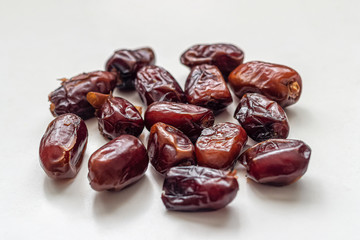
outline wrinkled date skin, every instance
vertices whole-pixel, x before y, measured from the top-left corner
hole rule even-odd
[[[105,69],[110,72],[115,72],[117,75],[117,88],[125,90],[131,90],[135,89],[134,81],[135,81],[136,74],[143,66],[150,65],[155,63],[155,54],[151,48],[142,48],[134,50],[123,49],[115,51],[113,55],[107,61]]]
[[[153,102],[147,109],[145,113],[145,125],[148,130],[150,130],[151,126],[158,122],[162,122],[170,125],[178,129],[188,136],[190,140],[194,143],[201,133],[202,130],[213,125],[215,118],[213,112],[209,109],[194,105],[190,104],[167,102]]]
[[[183,53],[181,57],[181,63],[191,68],[198,65],[204,64],[208,64],[217,66],[224,76],[225,78],[238,66],[243,63],[244,55],[243,51],[237,47],[231,44],[217,43],[219,44],[203,44],[195,45],[190,48]]]
[[[258,142],[266,140],[273,138],[281,138],[286,139],[289,133],[289,125],[287,117],[285,112],[280,105],[264,96],[260,94],[254,93],[249,93],[244,95],[241,99],[237,108],[234,114],[234,118],[238,120],[241,125],[246,131],[249,136],[254,140]]]
[[[196,164],[195,155],[195,150],[194,146],[188,137],[183,133],[179,130],[169,125],[159,122],[151,126],[150,135],[148,141],[148,153],[150,161],[154,168],[161,174],[165,174],[171,167],[178,166],[187,166]]]
[[[233,175],[235,173],[230,173],[219,170],[204,167],[194,166],[189,166],[185,167],[172,167],[166,175],[163,187],[162,200],[165,206],[168,210],[183,211],[208,211],[220,209],[226,206],[235,198],[239,188],[237,180]]]
[[[203,166],[218,169],[225,170],[231,168],[235,163],[238,158],[243,147],[247,141],[247,135],[244,129],[240,126],[233,123],[227,122],[225,123],[219,123],[209,128],[204,129],[201,134],[196,143],[196,155],[197,161],[199,166]]]
[[[140,114],[136,108],[128,101],[120,97],[114,97],[111,95],[107,95],[103,101],[100,108],[96,110],[95,114],[98,120],[98,127],[100,131],[103,136],[109,139],[113,139],[123,134],[129,134],[135,136],[139,136],[143,130],[144,126],[144,122]],[[87,96],[88,101],[96,108],[96,104],[98,103],[97,99],[101,99],[102,95],[98,93],[90,92]]]
[[[232,103],[232,99],[231,94],[223,77],[217,66],[204,64],[197,66],[193,67],[186,81],[185,86],[185,94],[189,103],[211,109],[216,114],[220,112],[225,109],[228,105]]]
[[[41,140],[39,149],[40,163],[42,167],[48,176],[54,179],[67,179],[75,177],[80,169],[84,152],[87,146],[88,134],[87,128],[83,120],[79,116],[68,113],[69,114],[64,114],[57,117],[49,124]]]
[[[85,73],[81,74],[70,79],[63,79],[60,87],[54,91],[49,94],[49,101],[51,102],[50,109],[51,112],[55,117],[62,114],[67,113],[73,113],[79,116],[85,120],[95,116],[94,115],[95,109],[87,102],[86,96],[88,92],[98,92],[106,94],[110,93],[114,88],[116,83],[116,79],[114,74],[108,72],[102,71],[94,71],[96,72]]]
[[[102,191],[106,190],[111,191],[118,191],[139,180],[144,175],[148,165],[148,157],[146,149],[139,139],[131,135],[122,135],[106,144],[92,154],[89,160],[88,166],[89,170],[88,177],[92,188],[97,191]]]
[[[240,98],[246,93],[259,93],[280,104],[280,106],[284,108],[297,102],[300,97],[302,89],[302,81],[300,75],[294,70],[286,66],[258,61],[251,61],[243,64],[237,67],[229,76],[229,82],[236,95]]]
[[[170,73],[163,68],[156,66],[152,65],[150,66],[146,66],[140,69],[137,73],[135,81],[135,87],[138,92],[140,97],[145,104],[149,105],[154,102],[158,101],[181,102],[186,102],[186,98],[184,93],[178,83]]]
[[[311,152],[310,147],[300,140],[280,139],[271,139],[266,141],[259,143],[248,149],[240,157],[240,161],[247,169],[247,177],[258,183],[279,186],[287,185],[295,182],[305,174],[309,163]]]

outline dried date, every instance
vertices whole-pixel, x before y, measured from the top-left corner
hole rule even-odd
[[[79,116],[69,113],[68,114],[64,114],[57,117],[49,124],[41,140],[39,149],[40,163],[42,167],[48,176],[54,179],[66,179],[75,177],[80,169],[83,157],[87,145],[88,133],[87,128],[84,122]]]
[[[235,109],[234,118],[238,120],[241,125],[246,131],[249,136],[254,140],[258,142],[273,138],[287,138],[289,131],[289,125],[287,117],[285,112],[280,105],[264,96],[260,94],[254,93],[247,93],[242,97],[236,110]]]
[[[188,137],[183,133],[179,130],[169,125],[159,122],[151,126],[150,135],[148,141],[148,153],[150,161],[153,166],[159,173],[164,174],[172,167],[177,166],[187,166],[196,164],[195,155],[195,150],[194,146]]]
[[[240,162],[247,168],[247,177],[258,183],[280,186],[287,185],[295,182],[303,176],[307,170],[311,154],[311,150],[310,147],[300,140],[280,139],[272,139],[259,143],[248,149],[240,157]]]
[[[247,135],[244,129],[240,126],[233,123],[227,122],[225,123],[218,123],[211,127],[204,129],[201,134],[196,143],[196,155],[197,161],[199,166],[203,166],[218,169],[225,170],[231,168],[235,163],[240,154],[241,150],[247,141]]]
[[[234,176],[234,173],[229,173],[219,170],[204,167],[192,166],[185,167],[172,167],[166,175],[163,187],[162,200],[165,206],[168,210],[183,211],[207,211],[220,209],[226,206],[235,198],[239,188],[237,180]]]
[[[183,53],[181,57],[181,63],[191,68],[198,65],[203,64],[208,64],[217,66],[224,76],[226,78],[238,65],[242,64],[244,58],[244,54],[242,50],[235,46],[231,44],[218,43],[216,44],[201,44],[195,45],[190,48]]]
[[[61,87],[58,88],[49,94],[49,100],[51,103],[50,110],[54,117],[66,113],[73,113],[79,116],[85,120],[94,116],[95,109],[87,102],[86,96],[88,92],[98,92],[106,94],[110,93],[114,88],[116,83],[116,79],[114,74],[108,72],[102,71],[93,71],[95,72],[85,73],[76,76],[69,79],[62,79]]]
[[[139,136],[143,130],[144,126],[144,122],[139,112],[134,105],[125,99],[120,97],[114,97],[111,95],[107,95],[93,92],[87,93],[87,99],[90,104],[96,108],[95,114],[98,120],[98,127],[102,135],[109,139],[113,139],[123,134],[129,134],[135,136]]]
[[[302,81],[300,75],[293,69],[283,65],[276,64],[257,61],[251,61],[243,64],[237,67],[229,76],[229,82],[236,95],[240,98],[246,93],[259,93],[280,104],[281,107],[285,107],[296,103],[300,97],[302,89]]]
[[[192,68],[190,73],[186,81],[185,86],[185,94],[189,103],[211,109],[216,114],[225,109],[228,105],[232,103],[232,99],[231,94],[223,77],[221,73],[217,67],[213,65],[203,64]]]
[[[118,191],[137,181],[142,177],[143,177],[148,166],[148,157],[146,149],[139,139],[131,135],[122,135],[104,145],[92,154],[89,160],[88,166],[89,170],[88,177],[91,187],[97,191],[102,191],[106,190],[111,191]]]
[[[107,71],[116,73],[117,77],[117,86],[119,89],[130,90],[136,89],[135,88],[134,80],[135,81],[136,74],[143,66],[150,65],[155,63],[155,54],[151,48],[142,48],[134,50],[124,49],[115,51],[114,53],[108,60],[105,67]]]
[[[135,87],[138,92],[140,97],[144,103],[144,104],[149,105],[154,102],[158,101],[181,102],[186,102],[186,96],[181,88],[178,83],[170,73],[163,68],[156,66],[152,65],[150,66],[146,66],[140,69],[137,73],[135,81]]]
[[[170,125],[178,129],[188,136],[190,140],[194,143],[204,128],[212,126],[215,118],[213,112],[209,109],[194,105],[190,104],[179,103],[169,102],[155,102],[146,109],[145,115],[145,125],[148,130],[150,130],[151,126],[158,122],[162,122]]]

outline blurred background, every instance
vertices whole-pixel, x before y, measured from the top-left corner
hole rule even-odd
[[[263,239],[267,238],[288,239],[358,239],[360,225],[356,220],[360,212],[359,201],[360,164],[357,151],[360,144],[360,100],[360,81],[358,71],[360,67],[360,32],[359,1],[310,0],[298,1],[238,1],[234,0],[180,1],[121,1],[117,0],[99,1],[46,1],[42,0],[24,1],[0,0],[0,101],[2,105],[0,131],[0,157],[1,161],[0,176],[0,234],[4,239],[45,238],[61,239],[68,238],[106,239],[113,238],[138,239],[215,239],[224,238]],[[189,70],[178,61],[183,51],[194,44],[223,42],[235,44],[245,52],[245,61],[260,60],[287,65],[297,70],[302,77],[304,88],[299,102],[287,109],[291,127],[290,138],[302,139],[312,147],[313,152],[308,172],[299,183],[283,188],[266,187],[247,182],[243,170],[239,172],[240,191],[235,201],[224,210],[208,213],[168,213],[160,201],[162,180],[149,169],[144,180],[118,194],[97,194],[87,185],[87,158],[106,141],[98,133],[96,119],[88,120],[89,142],[82,169],[76,179],[67,185],[48,180],[38,163],[38,150],[40,139],[52,117],[49,111],[48,94],[60,85],[57,79],[95,70],[103,70],[106,61],[116,49],[149,46],[155,50],[156,64],[168,70],[183,86]],[[136,92],[116,91],[116,95],[125,97],[135,104],[142,104]],[[234,103],[216,121],[233,121],[232,115],[238,101],[234,96]]]

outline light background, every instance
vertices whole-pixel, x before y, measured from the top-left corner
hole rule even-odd
[[[8,1],[0,0],[0,122],[0,239],[253,239],[359,239],[360,188],[360,121],[359,80],[360,60],[360,32],[359,1],[327,1],[323,0],[287,1],[212,1],[63,1]],[[246,181],[243,169],[239,168],[240,190],[235,200],[227,207],[219,211],[206,213],[179,213],[166,211],[160,200],[162,180],[150,167],[145,176],[140,182],[118,193],[97,193],[89,187],[87,177],[87,161],[92,152],[106,142],[98,132],[96,119],[86,121],[89,132],[89,141],[82,168],[74,181],[58,183],[48,179],[39,164],[38,153],[39,142],[48,124],[53,118],[49,112],[48,93],[59,86],[57,79],[104,68],[105,62],[115,49],[151,46],[155,51],[158,65],[165,67],[183,85],[189,70],[179,63],[179,57],[185,49],[196,43],[209,43],[229,41],[245,51],[245,61],[260,60],[288,65],[298,71],[302,77],[304,87],[300,102],[286,109],[291,127],[290,138],[303,139],[313,150],[308,172],[298,183],[282,188],[262,186]],[[229,109],[217,118],[217,122],[231,120],[238,98]],[[135,104],[142,104],[136,93],[124,93],[117,91],[116,95],[126,97]],[[149,134],[146,130],[143,139]]]

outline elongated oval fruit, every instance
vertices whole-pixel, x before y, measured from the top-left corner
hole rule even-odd
[[[48,176],[54,179],[66,179],[75,177],[80,169],[84,153],[86,148],[88,136],[87,128],[83,120],[79,116],[68,113],[69,114],[64,114],[57,117],[49,124],[41,140],[39,149],[40,163],[42,167]]]
[[[282,65],[258,61],[252,61],[239,65],[229,76],[229,83],[236,95],[240,98],[246,93],[259,93],[276,102],[282,107],[286,107],[295,103],[299,100],[302,90],[302,81],[300,75],[292,68]]]
[[[137,73],[135,81],[135,87],[138,92],[140,97],[145,105],[149,105],[154,102],[158,101],[181,102],[186,102],[186,97],[183,91],[178,83],[172,75],[167,71],[163,68],[158,66],[150,65],[151,66],[146,66],[140,69]]]
[[[186,135],[176,128],[166,124],[159,122],[151,126],[150,135],[148,141],[148,153],[150,161],[153,166],[159,173],[163,174],[167,172],[171,167],[178,166],[187,166],[196,164],[195,155],[195,150],[194,146],[190,140]]]
[[[211,127],[204,129],[201,134],[196,143],[196,155],[197,161],[199,166],[211,167],[212,168],[224,170],[231,168],[235,163],[240,154],[243,147],[247,141],[247,135],[244,129],[239,125],[229,122],[224,123],[218,123]]]
[[[219,43],[213,44],[201,44],[195,45],[191,47],[184,52],[181,57],[181,63],[191,68],[198,65],[203,64],[208,64],[217,66],[224,76],[226,78],[230,73],[234,69],[243,62],[244,56],[244,52],[237,47],[231,44]]]
[[[66,113],[73,113],[79,116],[85,120],[95,116],[94,115],[95,109],[87,102],[86,96],[88,92],[97,92],[101,93],[108,94],[115,88],[116,80],[115,75],[109,72],[101,71],[93,71],[95,72],[85,73],[76,76],[69,79],[62,79],[61,87],[58,88],[49,94],[49,100],[51,103],[50,110],[54,117]]]
[[[252,139],[258,142],[273,138],[287,138],[289,133],[289,125],[287,117],[285,112],[280,105],[264,96],[260,94],[254,93],[246,93],[241,99],[238,106],[235,111],[234,118],[238,120],[241,125]]]
[[[198,137],[201,133],[202,129],[212,126],[215,118],[213,112],[209,109],[190,104],[179,103],[169,102],[155,102],[146,109],[145,115],[145,125],[148,130],[150,130],[151,126],[158,122],[162,122],[173,126],[181,131],[188,136],[190,140],[194,143]]]
[[[208,211],[220,209],[226,206],[235,198],[239,188],[238,182],[233,173],[223,171],[204,167],[194,166],[188,166],[186,167],[174,167],[170,169],[165,178],[162,195],[161,197],[164,204],[168,210],[183,211]]]
[[[280,186],[287,185],[295,182],[303,176],[307,170],[311,154],[311,148],[302,141],[298,140],[284,139],[272,139],[259,143],[248,149],[240,156],[240,161],[247,169],[247,177],[258,183]]]
[[[186,81],[185,86],[185,94],[189,103],[211,109],[216,114],[223,110],[232,103],[232,96],[222,75],[218,68],[214,65],[202,64],[192,68],[190,73]]]
[[[113,139],[123,134],[129,134],[135,136],[139,136],[143,130],[144,126],[144,122],[139,112],[134,105],[125,99],[120,97],[114,97],[111,95],[106,95],[98,93],[90,92],[87,96],[89,103],[96,108],[97,108],[95,114],[98,120],[98,128],[102,135],[109,139]]]
[[[89,171],[88,176],[89,181],[92,188],[97,191],[102,191],[106,190],[111,191],[118,191],[137,181],[144,175],[149,163],[147,152],[141,141],[137,138],[131,135],[122,135],[104,145],[92,154],[89,160],[88,167]]]
[[[107,71],[116,73],[117,77],[117,88],[125,90],[131,90],[135,89],[135,80],[136,74],[143,66],[150,65],[155,63],[155,55],[153,49],[146,47],[148,48],[142,48],[133,50],[127,49],[121,49],[114,52],[114,53],[108,60],[105,67]]]

